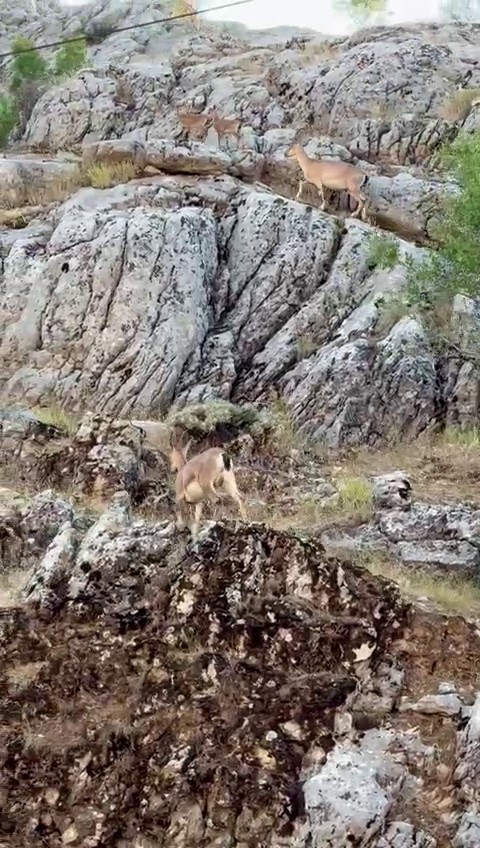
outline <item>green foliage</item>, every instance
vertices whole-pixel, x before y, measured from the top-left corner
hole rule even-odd
[[[458,321],[452,321],[452,303],[456,294],[474,298],[480,297],[480,132],[469,134],[462,134],[451,144],[444,147],[438,158],[443,170],[452,175],[458,183],[458,190],[444,201],[440,223],[435,234],[438,245],[438,250],[425,251],[421,259],[403,258],[399,261],[406,267],[406,284],[402,292],[385,301],[380,322],[388,326],[392,315],[413,314],[420,318],[431,339],[432,344],[441,352],[449,348],[471,360],[480,361],[480,348],[474,339],[463,330],[459,335]],[[383,247],[380,251],[380,261],[387,262],[389,256]],[[378,259],[379,247],[374,245],[373,256]]]
[[[25,81],[44,81],[48,76],[48,68],[43,56],[35,49],[31,40],[19,35],[11,44],[11,48],[14,55],[12,63],[12,70],[10,82],[10,91],[17,92]],[[20,52],[25,50],[29,50],[29,52]]]
[[[386,10],[386,0],[334,0],[334,9],[347,16],[355,26],[360,26],[365,25],[373,19],[379,16],[382,18]]]
[[[385,236],[380,236],[375,234],[370,237],[369,250],[368,265],[372,270],[376,268],[388,270],[392,270],[399,261],[399,248],[397,242],[392,238]]]
[[[84,36],[75,41],[70,41],[59,47],[55,55],[53,63],[53,72],[55,76],[68,76],[72,75],[87,65],[86,42]]]
[[[10,44],[13,55],[9,83],[9,94],[0,95],[0,147],[4,147],[12,130],[18,125],[21,133],[23,132],[35,104],[42,92],[42,85],[55,78],[68,76],[73,74],[86,64],[86,44],[84,36],[79,36],[78,40],[68,42],[60,46],[55,55],[51,67],[46,61],[30,39],[18,35]]]
[[[18,117],[18,112],[12,99],[6,95],[2,94],[0,97],[0,148],[5,147],[7,144],[9,136],[16,124]]]

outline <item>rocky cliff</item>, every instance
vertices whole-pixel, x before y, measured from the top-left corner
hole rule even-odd
[[[2,284],[0,305],[2,396],[9,403],[52,404],[119,414],[163,412],[170,404],[217,398],[266,402],[273,390],[283,398],[298,425],[332,445],[373,443],[389,435],[414,436],[435,424],[475,422],[477,412],[478,370],[455,353],[441,358],[420,322],[410,319],[382,321],[382,298],[398,290],[405,278],[405,257],[416,256],[432,234],[442,195],[455,189],[428,168],[439,144],[454,137],[461,126],[475,128],[477,109],[473,95],[465,108],[455,106],[458,85],[475,91],[480,40],[476,26],[379,28],[329,42],[315,34],[251,33],[204,23],[198,30],[176,22],[108,36],[115,24],[140,22],[140,13],[103,6],[76,13],[52,12],[50,29],[42,31],[33,12],[25,31],[45,38],[61,25],[67,34],[81,24],[102,25],[103,37],[89,38],[89,68],[44,93],[33,108],[19,151],[0,161],[5,203],[14,211],[15,229],[2,228]],[[370,218],[395,234],[397,267],[385,271],[371,262],[372,235],[383,230],[348,219],[348,197],[336,195],[324,214],[314,193],[306,188],[302,202],[294,202],[299,169],[283,155],[298,134],[309,143],[307,150],[359,163],[369,177]],[[129,181],[106,189],[77,187],[74,157],[83,153],[84,161],[111,162],[123,156],[135,163]],[[454,304],[460,318],[479,330],[476,304],[462,299]],[[142,9],[143,19],[165,12],[165,5]],[[14,12],[4,23],[10,33],[18,23]],[[213,113],[221,122],[204,122]]]
[[[480,330],[480,309],[472,298],[456,296],[452,309],[460,344],[440,351],[422,320],[384,312],[385,301],[404,287],[409,263],[431,245],[443,198],[457,187],[434,169],[439,145],[478,125],[480,30],[472,25],[375,28],[335,41],[301,31],[250,32],[241,27],[171,22],[115,34],[114,27],[144,23],[171,11],[166,3],[103,3],[70,9],[35,0],[25,9],[0,0],[0,51],[18,31],[40,43],[85,31],[89,67],[38,94],[21,132],[0,163],[0,848],[328,848],[476,848],[480,843],[480,591],[479,439],[474,425],[462,439],[445,425],[478,424],[478,361],[464,356],[461,340]],[[208,520],[196,543],[173,527],[172,481],[165,454],[172,427],[193,435],[195,449],[228,442],[252,523]],[[309,186],[297,202],[298,169],[284,154],[298,136],[311,152],[358,164],[368,176],[369,223],[351,219],[347,196],[332,196],[325,212]],[[385,267],[374,248],[386,233],[392,261]]]

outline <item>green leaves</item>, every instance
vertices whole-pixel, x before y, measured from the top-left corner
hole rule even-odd
[[[34,104],[42,92],[42,88],[47,84],[74,74],[87,64],[86,42],[83,36],[65,43],[58,48],[51,64],[47,63],[42,53],[36,49],[32,41],[22,36],[18,36],[11,42],[11,49],[13,54],[9,80],[9,93],[0,95],[0,149],[7,145],[10,134],[18,123],[22,132],[25,127]]]
[[[70,41],[59,47],[55,55],[53,63],[53,73],[58,77],[70,76],[76,73],[77,71],[86,66],[87,62],[86,44],[85,37],[78,40]]]

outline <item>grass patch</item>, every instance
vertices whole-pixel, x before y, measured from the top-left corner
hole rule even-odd
[[[23,207],[42,207],[55,202],[62,202],[72,195],[81,184],[81,176],[79,172],[69,177],[64,177],[50,180],[42,186],[28,185],[26,182],[23,186],[16,188],[0,188],[0,204],[2,208],[2,216],[8,216],[7,212],[12,212],[18,217]]]
[[[373,512],[373,495],[372,484],[364,477],[356,477],[354,476],[345,478],[338,483],[339,500],[338,504],[338,508],[334,507],[335,511],[339,512],[341,517],[351,520],[362,522],[368,521]]]
[[[467,448],[474,448],[476,451],[480,449],[480,426],[473,426],[469,427],[447,427],[442,435],[442,441],[449,446],[454,446],[456,445]]]
[[[338,56],[339,50],[339,46],[336,44],[332,44],[327,41],[309,41],[305,44],[301,48],[302,59],[304,56],[307,60],[313,61],[333,59]]]
[[[480,614],[480,585],[466,578],[462,578],[457,575],[443,574],[425,569],[413,569],[400,564],[386,558],[373,555],[366,555],[356,561],[374,575],[386,577],[396,583],[404,594],[413,599],[426,598],[444,612],[466,616]]]
[[[393,443],[388,446],[375,449],[367,448],[349,449],[335,458],[335,464],[332,469],[325,463],[323,470],[328,480],[330,474],[340,479],[351,477],[368,477],[398,471],[404,472],[411,480],[416,500],[420,500],[431,503],[467,501],[473,503],[480,502],[478,483],[480,476],[480,451],[471,435],[465,436],[457,435],[460,431],[455,428],[448,428],[445,432],[434,436],[426,434],[412,441]]]
[[[4,226],[11,229],[22,229],[26,227],[29,220],[25,211],[17,208],[14,209],[0,210],[0,226]]]
[[[0,189],[1,222],[6,226],[12,226],[12,220],[15,226],[20,227],[25,207],[44,207],[52,203],[63,202],[83,186],[104,189],[120,184],[124,184],[135,178],[136,172],[134,164],[127,162],[117,163],[95,163],[84,169],[79,168],[68,175],[46,181],[43,185],[35,185],[34,179],[30,185],[27,180],[23,186]]]
[[[282,396],[272,394],[270,401],[270,407],[274,422],[272,441],[275,449],[281,453],[286,454],[293,450],[301,450],[305,448],[306,443],[294,422],[290,411],[286,402]]]
[[[23,569],[14,569],[4,573],[0,573],[0,608],[8,608],[19,605],[17,598],[18,594],[26,583],[31,573]]]
[[[317,345],[313,336],[307,333],[307,334],[300,336],[296,341],[297,352],[297,356],[298,362],[309,357],[317,350]]]
[[[473,103],[480,98],[480,88],[474,88],[470,89],[462,89],[455,91],[455,93],[445,100],[439,110],[439,116],[449,121],[456,122],[465,120],[471,110]]]
[[[78,419],[73,415],[58,407],[38,407],[31,410],[34,415],[44,424],[55,427],[66,432],[70,437],[74,436],[77,431],[79,423]]]
[[[120,162],[116,163],[96,163],[86,167],[83,171],[83,176],[84,184],[99,189],[106,189],[119,184],[124,184],[135,178],[136,174],[135,166],[129,162]]]
[[[373,234],[370,238],[369,243],[369,250],[367,262],[370,270],[378,269],[387,270],[391,270],[396,266],[399,261],[399,246],[395,239],[387,236],[381,236],[377,234]]]

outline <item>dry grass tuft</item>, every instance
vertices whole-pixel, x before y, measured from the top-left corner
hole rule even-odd
[[[9,608],[18,604],[18,594],[26,583],[31,573],[23,569],[14,569],[4,573],[0,573],[0,608]]]
[[[480,88],[473,88],[471,89],[462,89],[458,90],[443,103],[439,110],[439,116],[449,121],[455,122],[465,120],[470,112],[475,101],[480,98]]]
[[[25,214],[25,210],[17,208],[12,209],[0,209],[0,226],[4,226],[13,229],[22,229],[27,225],[28,221],[27,215]]]
[[[275,450],[282,454],[289,454],[291,450],[303,450],[306,446],[306,441],[299,432],[294,422],[289,409],[283,397],[277,394],[271,396],[269,405],[274,421],[274,430],[272,441]]]
[[[17,218],[21,212],[26,213],[22,207],[44,207],[52,203],[63,202],[75,192],[81,186],[81,172],[68,178],[64,177],[50,181],[43,186],[27,185],[17,188],[0,188],[0,205],[2,209],[2,216],[6,216],[9,210]]]
[[[339,498],[338,507],[334,507],[340,518],[350,521],[361,523],[368,521],[371,517],[373,512],[373,492],[371,483],[364,477],[347,477],[337,483],[339,494]]]
[[[466,617],[480,615],[480,585],[466,578],[457,575],[445,574],[424,569],[413,569],[382,557],[373,554],[357,559],[358,563],[369,570],[373,574],[382,576],[398,584],[403,593],[412,599],[427,599],[436,607],[447,613],[462,615]]]
[[[480,448],[480,426],[472,426],[470,427],[447,427],[441,437],[441,442],[448,448],[455,448],[455,446],[469,450],[478,451]]]
[[[85,168],[82,172],[84,183],[94,188],[103,189],[109,188],[119,184],[123,184],[128,182],[136,177],[136,170],[134,165],[129,162],[118,162],[116,163],[95,163]]]
[[[304,335],[299,337],[296,342],[297,350],[297,357],[298,361],[309,358],[317,349],[317,344],[314,339],[312,335],[308,333]]]
[[[369,104],[368,109],[369,117],[378,119],[383,120],[389,120],[393,119],[396,115],[396,110],[392,106],[385,102],[378,102]]]
[[[326,41],[310,41],[301,47],[302,60],[304,58],[308,61],[328,60],[336,58],[339,53],[339,46]]]
[[[34,408],[30,411],[43,423],[52,426],[64,431],[70,436],[74,436],[78,428],[79,422],[75,416],[58,407],[42,407]]]

